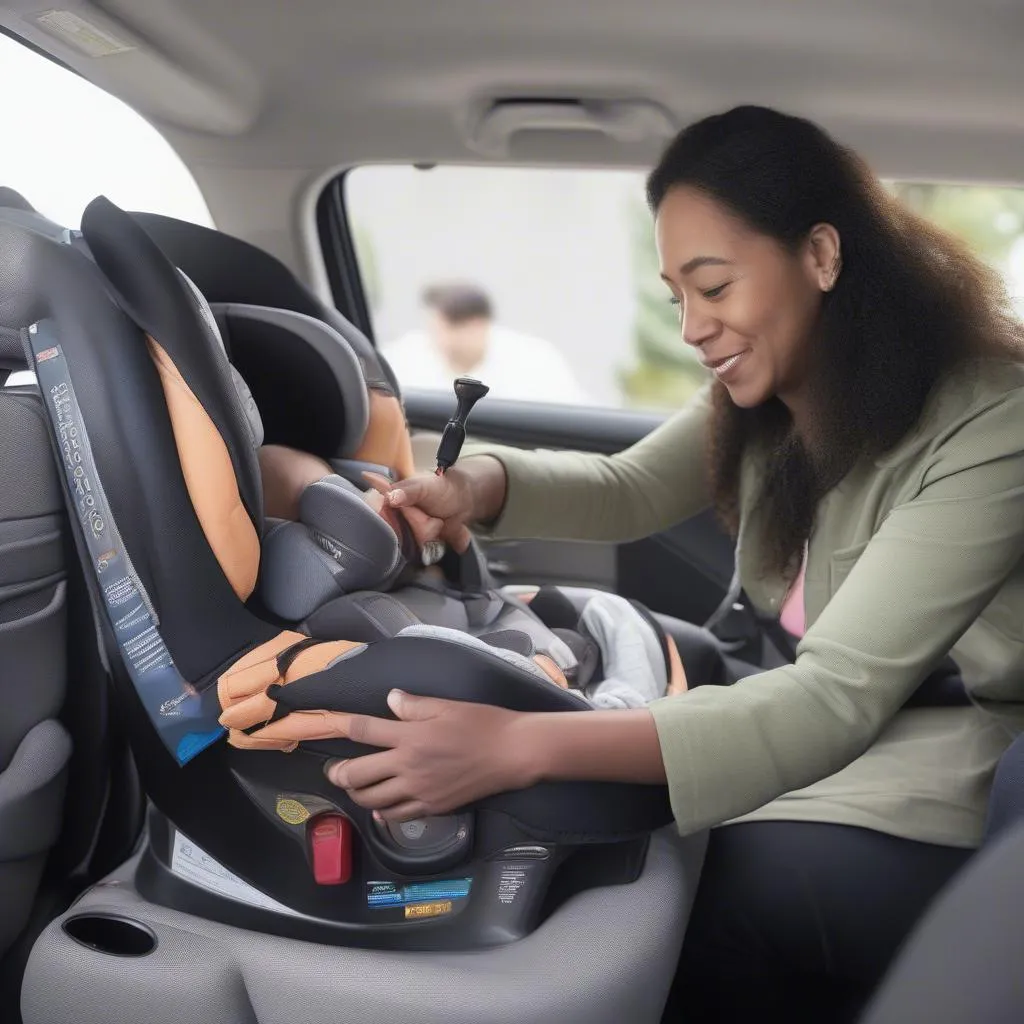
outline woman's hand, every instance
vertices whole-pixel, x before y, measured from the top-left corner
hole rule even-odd
[[[432,541],[444,541],[460,553],[467,549],[471,540],[469,525],[496,517],[504,502],[506,485],[504,469],[498,460],[485,456],[470,458],[453,467],[442,476],[419,474],[393,484],[381,476],[370,472],[363,474],[368,483],[383,495],[388,508],[400,510],[407,520],[420,548]]]
[[[325,771],[330,781],[346,791],[356,804],[379,813],[382,819],[398,821],[448,813],[485,797],[529,785],[536,780],[517,732],[527,715],[492,706],[414,696],[393,690],[387,701],[399,721],[353,715],[347,732],[351,740],[388,750],[349,760],[329,763]]]

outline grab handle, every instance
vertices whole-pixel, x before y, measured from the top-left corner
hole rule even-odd
[[[512,137],[522,131],[588,131],[601,133],[621,143],[639,142],[649,138],[666,139],[675,134],[676,128],[672,117],[663,107],[648,101],[568,100],[503,100],[494,103],[479,119],[469,141],[470,147],[482,155],[493,157],[507,156]]]

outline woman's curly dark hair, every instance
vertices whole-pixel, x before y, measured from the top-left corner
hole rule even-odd
[[[895,446],[914,425],[938,380],[962,357],[989,354],[1017,360],[1024,358],[1024,326],[1014,317],[1001,276],[976,257],[957,239],[907,210],[889,193],[860,158],[809,121],[757,106],[745,106],[696,122],[675,138],[647,180],[647,198],[655,213],[669,190],[680,185],[696,188],[795,254],[816,224],[831,223],[841,236],[841,271],[834,289],[824,295],[816,340],[812,436],[797,436],[787,409],[777,398],[749,410],[735,406],[721,382],[713,384],[710,467],[715,506],[732,532],[737,530],[740,468],[744,453],[756,446],[766,461],[760,499],[765,509],[766,570],[792,576],[798,569],[820,500],[865,456],[875,456]]]

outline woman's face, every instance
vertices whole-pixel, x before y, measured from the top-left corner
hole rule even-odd
[[[733,401],[741,407],[753,407],[777,396],[792,407],[801,400],[808,375],[813,334],[824,291],[832,284],[839,237],[826,225],[816,228],[800,251],[792,254],[770,237],[755,232],[718,203],[697,190],[681,186],[669,190],[656,213],[656,237],[662,276],[679,304],[682,340],[694,347],[701,362],[726,386]]]

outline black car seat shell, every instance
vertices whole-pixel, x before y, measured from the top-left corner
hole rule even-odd
[[[164,816],[217,860],[298,915],[266,915],[265,928],[353,943],[449,947],[493,944],[517,938],[536,923],[541,906],[499,904],[500,927],[483,912],[484,904],[406,929],[375,910],[361,886],[381,877],[435,876],[462,859],[459,875],[468,879],[467,850],[482,885],[497,870],[490,858],[524,843],[538,847],[537,876],[553,878],[561,861],[579,847],[601,847],[593,878],[626,882],[641,870],[646,836],[671,818],[663,787],[556,783],[493,798],[451,820],[445,846],[433,859],[398,843],[322,777],[324,756],[356,756],[363,751],[333,734],[311,735],[293,755],[233,749],[204,727],[219,716],[235,665],[270,673],[257,697],[280,705],[269,717],[336,710],[389,716],[385,695],[398,678],[412,691],[440,697],[481,699],[515,709],[586,713],[587,702],[488,655],[426,637],[401,637],[365,646],[334,637],[317,643],[261,618],[247,604],[257,585],[263,524],[260,482],[251,426],[242,409],[225,353],[209,335],[208,320],[190,286],[131,218],[100,199],[87,209],[82,228],[89,251],[19,228],[0,229],[0,250],[17,271],[2,307],[6,326],[35,325],[30,335],[41,387],[58,419],[57,442],[68,464],[63,384],[48,376],[64,357],[85,430],[95,465],[95,494],[106,498],[110,542],[119,539],[136,585],[125,593],[139,609],[148,604],[161,644],[161,673],[171,664],[184,682],[180,698],[146,693],[155,676],[140,680],[137,635],[130,651],[119,643],[109,590],[95,579],[97,602],[106,615],[106,641],[145,789]],[[326,813],[349,820],[362,840],[356,885],[318,885],[310,869],[308,818]],[[154,841],[149,848],[151,892],[172,903],[178,888],[168,868],[172,851]],[[83,543],[92,527],[75,474],[69,473],[69,491]],[[83,561],[103,574],[107,554],[83,545]],[[283,797],[300,803],[308,813],[293,822],[279,811]]]

